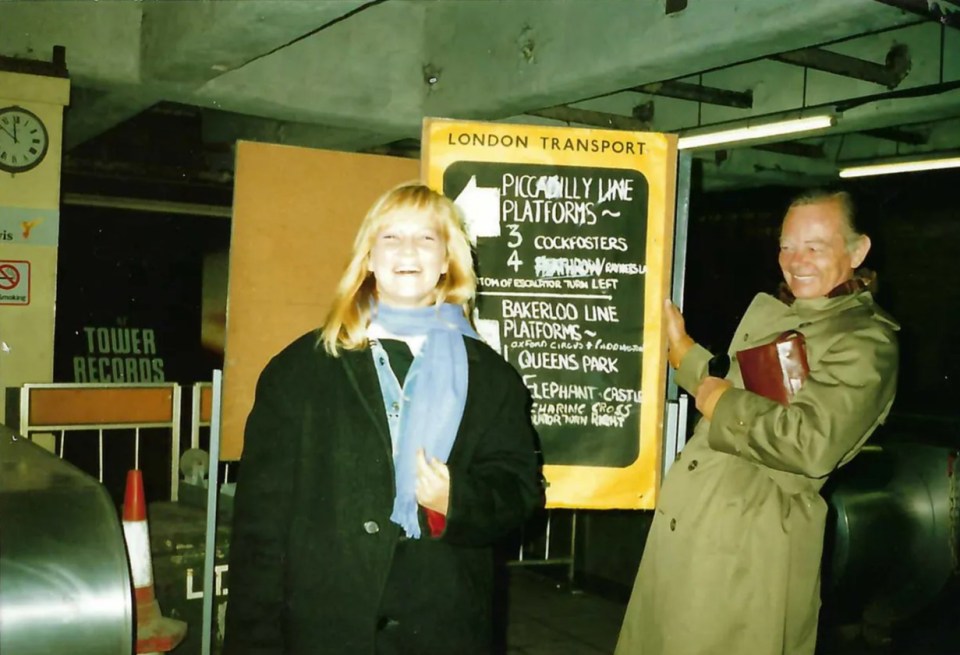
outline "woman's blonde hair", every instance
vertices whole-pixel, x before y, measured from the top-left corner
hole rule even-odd
[[[417,182],[408,182],[391,189],[377,200],[364,218],[354,242],[352,257],[342,276],[330,311],[321,329],[318,341],[330,355],[338,356],[339,349],[354,350],[366,346],[371,302],[376,295],[376,282],[372,273],[368,270],[371,250],[380,231],[404,211],[420,212],[431,216],[446,248],[447,272],[440,277],[436,289],[436,305],[446,302],[461,305],[467,318],[471,318],[477,283],[473,265],[472,252],[460,212],[450,199]]]

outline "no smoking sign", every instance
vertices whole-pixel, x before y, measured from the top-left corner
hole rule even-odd
[[[0,260],[0,305],[27,305],[30,301],[30,263],[26,261],[20,261]]]

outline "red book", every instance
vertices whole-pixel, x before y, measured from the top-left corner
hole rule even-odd
[[[770,343],[737,352],[736,356],[745,388],[753,392],[785,405],[789,404],[800,389],[809,372],[804,336],[796,331],[789,331],[782,334]]]

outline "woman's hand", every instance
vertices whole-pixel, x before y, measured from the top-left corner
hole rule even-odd
[[[450,476],[448,467],[437,459],[433,458],[428,462],[422,448],[417,451],[417,472],[416,499],[420,505],[446,516],[449,504],[450,482]]]

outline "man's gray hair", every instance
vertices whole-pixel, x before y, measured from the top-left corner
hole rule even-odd
[[[852,250],[864,234],[857,229],[855,204],[849,192],[817,188],[806,190],[795,196],[788,207],[788,211],[796,207],[827,202],[836,202],[841,210],[843,221],[844,238],[848,250]]]

